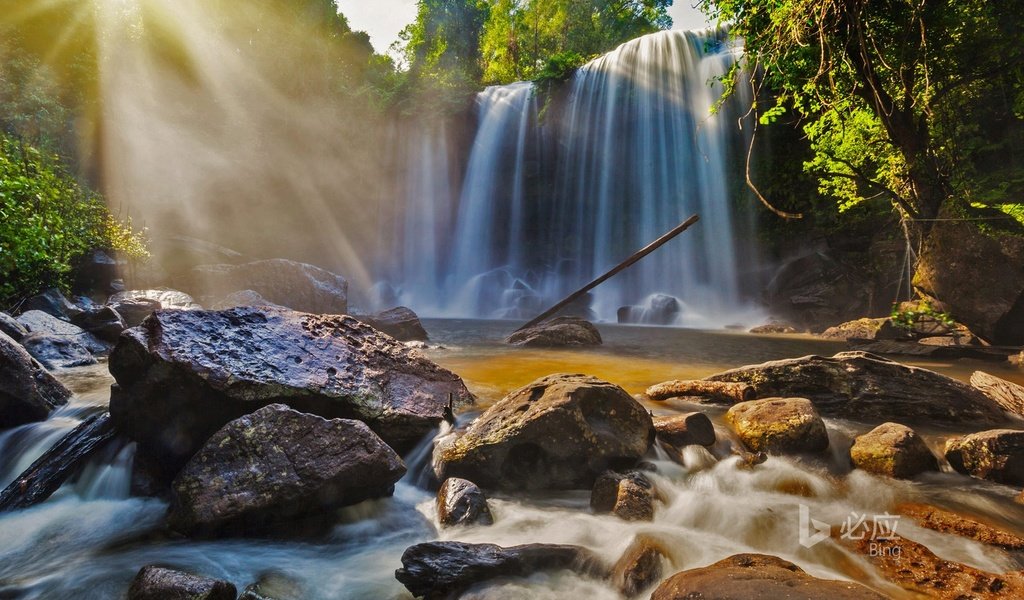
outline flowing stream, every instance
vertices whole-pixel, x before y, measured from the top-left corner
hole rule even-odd
[[[427,440],[405,458],[410,471],[391,498],[365,502],[339,512],[333,527],[314,540],[252,539],[194,541],[168,535],[161,527],[167,505],[159,500],[127,497],[133,445],[113,446],[47,502],[31,509],[0,515],[0,598],[43,599],[64,597],[106,599],[120,597],[141,565],[157,563],[231,581],[240,589],[262,576],[277,574],[298,582],[309,599],[409,598],[408,594],[392,575],[406,546],[437,538],[508,545],[541,542],[575,544],[587,547],[609,562],[615,561],[638,534],[653,534],[671,549],[674,571],[706,565],[739,552],[765,552],[793,561],[815,576],[858,580],[892,595],[863,559],[828,539],[809,549],[799,543],[801,505],[816,519],[838,525],[852,513],[881,516],[903,501],[919,501],[976,514],[1023,535],[1024,507],[1011,502],[1016,490],[944,472],[905,483],[850,471],[844,454],[851,438],[871,427],[842,420],[827,419],[833,451],[820,461],[773,457],[753,469],[741,469],[726,449],[731,437],[721,420],[722,408],[665,403],[648,406],[657,413],[700,409],[713,417],[720,441],[712,451],[690,446],[684,453],[685,467],[652,452],[651,459],[659,469],[653,480],[665,501],[657,507],[654,522],[632,523],[588,513],[588,492],[561,492],[526,497],[492,496],[495,526],[437,530],[433,496],[423,484],[432,440]],[[483,407],[538,376],[561,371],[589,372],[635,391],[667,378],[700,376],[742,364],[811,353],[832,354],[843,346],[814,339],[636,327],[602,326],[606,345],[596,350],[538,351],[511,348],[498,342],[509,326],[497,321],[427,321],[434,340],[426,352],[431,358],[463,375]],[[45,422],[10,430],[0,437],[0,472],[7,483],[61,434],[106,404],[111,379],[102,365],[57,374],[77,392],[73,401]],[[565,571],[495,583],[469,593],[468,598],[619,598],[612,587]],[[897,533],[925,544],[940,556],[995,572],[1022,568],[1015,557],[965,539],[920,529],[904,518]],[[963,379],[974,365],[927,365]],[[923,431],[936,453],[950,431]],[[995,375],[1024,379],[996,369]]]

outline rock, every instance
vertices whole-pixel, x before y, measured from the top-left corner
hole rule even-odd
[[[197,303],[192,296],[180,291],[166,288],[131,290],[118,293],[109,298],[108,304],[113,306],[129,323],[135,319],[129,319],[129,315],[124,307],[118,306],[129,301],[137,301],[141,300],[160,303],[157,309],[172,310],[201,310],[202,306]]]
[[[657,440],[679,448],[689,445],[711,446],[716,442],[716,436],[713,424],[705,414],[698,412],[691,412],[675,415],[654,417],[653,422],[657,435]]]
[[[975,224],[957,220],[936,222],[926,240],[913,280],[914,286],[928,296],[942,301],[956,318],[982,337],[994,343],[1005,345],[1024,344],[1024,239],[1014,235],[982,232]]]
[[[793,454],[822,452],[829,447],[829,441],[825,425],[812,403],[804,398],[769,398],[736,404],[725,414],[725,420],[747,448],[755,452],[761,451],[774,454]]]
[[[42,293],[32,297],[25,301],[20,307],[21,312],[38,311],[62,320],[69,320],[81,312],[81,309],[70,302],[59,290],[51,288]]]
[[[48,498],[98,450],[114,439],[115,435],[108,413],[105,412],[88,418],[60,439],[0,493],[0,512],[27,508],[43,502]]]
[[[91,352],[72,338],[46,333],[31,333],[20,341],[27,351],[47,369],[56,370],[97,364],[97,360]]]
[[[126,322],[116,310],[109,306],[91,307],[72,319],[72,323],[78,326],[102,340],[111,343],[115,343],[120,335],[127,327]]]
[[[237,600],[304,600],[308,596],[301,582],[283,573],[271,572],[260,575],[257,582],[247,585]]]
[[[28,332],[26,328],[13,317],[6,313],[0,311],[0,332],[8,336],[17,342],[21,340]]]
[[[356,318],[380,331],[389,335],[400,341],[426,341],[429,337],[418,316],[410,309],[403,306],[395,308],[371,315],[358,315]]]
[[[945,458],[957,472],[979,478],[1016,486],[1024,485],[1024,431],[1004,429],[999,429],[975,433],[963,437],[948,440],[945,447]]]
[[[624,474],[609,471],[597,478],[592,491],[590,503],[592,510],[596,513],[611,513],[626,521],[652,521],[654,516],[654,487],[648,478],[640,472],[635,471]]]
[[[600,576],[605,574],[605,569],[594,555],[584,548],[566,545],[532,544],[505,548],[491,544],[473,544],[451,541],[419,543],[406,549],[402,556],[402,568],[396,570],[395,576],[415,597],[427,600],[439,600],[454,598],[473,585],[497,578],[524,577],[543,571],[570,570],[579,573]]]
[[[0,333],[0,429],[5,429],[33,422],[45,420],[56,407],[66,404],[72,393],[51,375],[19,344],[5,333]]]
[[[162,308],[162,304],[157,300],[145,298],[136,298],[134,299],[125,299],[113,302],[109,306],[120,315],[125,322],[126,328],[135,327],[139,325],[150,315],[154,312]]]
[[[938,461],[925,443],[912,429],[898,423],[884,423],[867,433],[857,437],[850,451],[851,460],[855,467],[875,474],[904,479],[912,478],[924,472],[938,471]]]
[[[918,341],[877,341],[854,345],[856,350],[876,354],[922,357],[943,360],[974,359],[980,360],[999,361],[1005,360],[1005,353],[998,350],[982,346],[925,344]]]
[[[737,554],[706,567],[680,572],[663,582],[652,594],[651,600],[730,600],[742,598],[784,598],[792,600],[881,600],[885,597],[859,584],[843,581],[818,579],[809,575],[795,564],[773,556],[756,554]]]
[[[895,327],[889,318],[862,318],[857,320],[846,322],[829,328],[820,334],[822,338],[846,341],[854,339],[861,340],[895,340],[909,337],[906,333]]]
[[[1024,539],[1018,536],[960,514],[932,506],[918,503],[906,503],[896,506],[895,513],[911,518],[919,526],[941,532],[960,536],[975,540],[981,543],[998,547],[1008,551],[1019,551],[1024,550]]]
[[[795,396],[809,398],[823,415],[867,422],[918,422],[953,426],[998,424],[1004,422],[1005,417],[1000,407],[976,389],[953,379],[925,369],[905,365],[863,352],[842,352],[831,358],[810,356],[743,367],[710,377],[711,381],[728,381],[748,383],[756,388],[758,397]]]
[[[142,568],[132,582],[126,600],[235,600],[237,593],[235,586],[228,582],[150,565]]]
[[[667,325],[676,324],[684,312],[685,307],[681,301],[676,297],[664,294],[654,294],[646,299],[643,305],[637,306],[627,306],[619,308],[617,312],[617,321],[621,324],[636,324]]]
[[[198,266],[192,270],[193,288],[209,296],[225,296],[237,290],[252,290],[271,302],[299,311],[317,314],[346,314],[348,310],[348,283],[343,277],[312,265],[284,259],[272,259],[238,264],[212,264]]]
[[[93,292],[104,296],[121,290],[116,290],[116,283],[120,277],[120,271],[128,266],[127,261],[115,258],[101,250],[94,250],[78,261],[74,269],[74,283],[73,288],[78,291]]]
[[[792,326],[778,321],[770,321],[770,322],[754,327],[749,330],[749,333],[756,334],[794,334],[798,333],[798,330]]]
[[[646,535],[639,535],[627,549],[619,560],[612,568],[612,584],[620,593],[629,598],[636,597],[662,579],[665,566],[669,561],[666,550],[656,539]]]
[[[562,316],[541,323],[533,327],[514,332],[505,341],[513,345],[529,347],[572,347],[602,345],[601,334],[593,324],[581,318]]]
[[[148,245],[153,259],[147,262],[158,264],[164,272],[161,281],[185,279],[196,265],[229,263],[234,264],[247,261],[246,257],[238,251],[220,244],[194,237],[182,235],[171,235],[169,236],[155,236],[150,239]]]
[[[101,354],[109,351],[110,346],[93,335],[73,324],[37,310],[33,310],[21,314],[16,320],[31,334],[46,334],[63,338],[72,341],[85,348],[92,354]]]
[[[320,514],[368,499],[391,496],[394,484],[405,474],[405,467],[399,456],[362,422],[344,419],[328,419],[291,410],[282,404],[273,404],[231,422],[215,433],[190,460],[174,480],[172,505],[169,521],[175,529],[191,535],[257,534],[272,526],[298,518]]]
[[[216,431],[230,421],[272,403],[284,403],[297,410],[330,418],[355,418],[365,422],[399,453],[410,449],[445,418],[451,402],[455,408],[474,401],[460,378],[392,339],[347,316],[313,315],[280,309],[241,307],[224,311],[158,311],[140,327],[125,331],[110,357],[109,367],[118,384],[112,390],[110,409],[118,429],[139,443],[140,452],[151,456],[172,475]]]
[[[1024,352],[1020,353],[1010,357],[1008,360],[1011,364],[1024,369]]]
[[[486,498],[480,488],[473,483],[464,479],[451,477],[444,481],[439,489],[436,502],[439,522],[444,526],[463,525],[493,525],[493,518],[489,509]]]
[[[611,468],[630,468],[644,455],[653,442],[654,432],[651,417],[643,407],[619,387],[589,376],[558,374],[542,378],[510,394],[492,406],[453,441],[439,446],[435,454],[435,467],[440,479],[452,476],[467,478],[484,487],[509,490],[566,489],[590,489],[600,474]]]
[[[286,308],[267,300],[253,290],[244,290],[231,293],[213,304],[213,310],[224,310],[241,306],[265,306],[277,308]]]
[[[977,371],[972,374],[970,381],[971,385],[982,392],[1009,413],[1016,415],[1024,416],[1024,387],[981,371]]]
[[[733,403],[756,399],[756,388],[746,383],[716,382],[704,380],[672,380],[648,387],[644,394],[646,398],[653,401],[661,401],[673,398],[692,398],[698,401],[712,401]]]

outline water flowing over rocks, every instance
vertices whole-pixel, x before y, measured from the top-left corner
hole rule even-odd
[[[854,467],[876,474],[892,477],[909,479],[925,472],[938,471],[938,461],[923,440],[911,428],[895,423],[884,423],[864,435],[858,436],[850,450],[851,461]]]
[[[1000,483],[1016,485],[1024,485],[1024,431],[1005,429],[999,429],[975,433],[959,438],[948,440],[945,447],[945,457],[952,467],[958,472],[982,479],[986,479]]]
[[[512,333],[505,341],[510,344],[527,347],[568,347],[595,346],[603,343],[600,333],[594,325],[588,321],[581,318],[568,316],[560,316],[543,322],[535,326]]]
[[[493,405],[469,426],[461,436],[438,447],[435,454],[435,468],[440,479],[452,476],[467,478],[484,487],[509,490],[568,489],[589,489],[599,475],[608,469],[632,467],[646,453],[654,439],[654,428],[648,412],[627,393],[617,386],[590,376],[558,374],[542,378],[512,393]]]
[[[669,562],[668,553],[662,544],[656,539],[648,535],[641,534],[635,539],[612,568],[611,578],[613,586],[628,598],[636,597],[662,579],[666,566]]]
[[[348,310],[348,282],[341,276],[312,265],[285,259],[270,259],[238,264],[223,264],[201,265],[192,269],[192,282],[189,289],[205,297],[223,297],[240,290],[251,290],[273,303],[299,311],[317,314],[346,314]]]
[[[394,485],[406,471],[399,456],[362,422],[344,419],[328,419],[295,411],[275,403],[225,425],[193,456],[174,480],[172,509],[169,519],[174,528],[192,535],[261,533],[268,527],[297,518],[319,514],[368,499],[392,495]]]
[[[58,381],[18,343],[4,333],[0,333],[0,430],[46,419],[56,407],[66,404],[72,393]]]
[[[389,335],[400,341],[427,341],[429,337],[416,313],[407,307],[401,306],[370,315],[355,315],[356,318],[380,331]]]
[[[223,311],[158,311],[141,326],[126,331],[110,357],[110,371],[118,382],[112,391],[110,410],[118,429],[139,443],[140,452],[153,456],[169,478],[218,429],[232,420],[272,403],[282,403],[300,411],[330,418],[351,418],[364,421],[395,450],[408,450],[443,420],[448,410],[474,401],[460,378],[372,328],[346,316],[317,315],[267,308],[242,307]]]
[[[235,600],[237,591],[233,584],[223,581],[150,565],[142,568],[132,582],[126,600]]]
[[[739,403],[730,408],[725,417],[726,421],[747,448],[755,452],[763,452],[775,454],[796,454],[821,452],[828,448],[829,440],[825,424],[811,402],[804,398],[769,398]]]
[[[953,379],[922,368],[905,365],[869,353],[853,351],[839,353],[830,358],[814,356],[768,362],[760,365],[741,367],[707,378],[712,381],[745,382],[755,387],[758,397],[785,396],[809,398],[822,415],[868,422],[921,422],[943,426],[990,425],[1006,422],[1006,416],[1000,407],[978,390]]]
[[[642,472],[634,471],[625,474],[609,471],[598,477],[592,490],[590,502],[591,509],[596,513],[611,513],[626,521],[652,521],[654,517],[654,507],[655,495],[653,483]]]
[[[651,596],[651,600],[733,600],[743,598],[784,598],[792,600],[883,600],[884,596],[858,584],[842,581],[818,579],[808,574],[795,564],[773,556],[756,554],[738,554],[708,566],[678,573],[661,584]]]
[[[607,568],[588,550],[576,546],[544,544],[532,544],[505,548],[491,544],[474,544],[441,541],[417,544],[407,549],[402,556],[402,568],[396,570],[395,576],[415,597],[427,600],[440,600],[459,597],[460,593],[476,584],[501,577],[524,577],[540,572],[568,569],[596,577],[607,577]]]
[[[995,546],[1010,551],[1019,551],[1024,550],[1024,539],[1011,533],[961,514],[932,506],[918,503],[904,503],[896,506],[895,513],[911,518],[919,526],[941,532],[964,537],[989,545]]]
[[[442,526],[467,525],[493,525],[493,517],[490,511],[485,495],[476,484],[464,479],[451,477],[443,482],[438,492],[436,501],[437,507],[438,519]]]

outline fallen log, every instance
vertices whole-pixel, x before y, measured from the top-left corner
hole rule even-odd
[[[665,382],[649,387],[646,391],[646,396],[653,401],[663,401],[671,398],[684,397],[697,397],[719,402],[727,402],[734,403],[756,399],[756,390],[751,384],[700,380],[674,380]]]
[[[116,435],[108,413],[105,412],[88,418],[63,437],[5,489],[0,494],[0,512],[27,508],[43,502],[53,494],[64,482],[70,476],[76,472],[93,453],[112,440]]]
[[[1004,380],[982,371],[976,371],[971,375],[970,384],[998,404],[1005,410],[1015,415],[1024,416],[1024,387],[1012,382]]]

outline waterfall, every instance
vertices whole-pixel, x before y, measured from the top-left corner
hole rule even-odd
[[[426,140],[407,144],[414,149],[408,171],[420,181],[407,196],[402,239],[401,300],[427,316],[525,319],[598,275],[694,213],[703,219],[697,227],[598,288],[579,311],[592,318],[695,326],[726,325],[749,306],[743,295],[741,264],[751,259],[755,235],[750,219],[737,214],[743,135],[737,125],[744,97],[733,98],[712,114],[723,88],[716,80],[733,66],[742,52],[722,30],[661,32],[638,38],[583,66],[561,89],[546,97],[526,82],[488,88],[476,96],[476,132],[462,170],[434,164],[449,157],[448,149]],[[451,180],[452,172],[464,172],[461,182]]]

